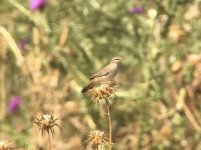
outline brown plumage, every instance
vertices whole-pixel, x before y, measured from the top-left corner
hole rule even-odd
[[[119,57],[115,57],[113,58],[112,58],[109,64],[103,68],[98,72],[91,77],[90,79],[91,81],[88,85],[83,88],[81,92],[84,93],[88,91],[90,89],[91,89],[98,83],[108,82],[113,80],[116,75],[118,71],[118,65],[120,61],[124,59],[125,58]]]

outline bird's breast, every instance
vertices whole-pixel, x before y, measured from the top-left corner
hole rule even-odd
[[[108,75],[110,79],[113,79],[116,75],[118,71],[118,65],[117,64],[113,64],[111,68],[112,68],[110,73]]]

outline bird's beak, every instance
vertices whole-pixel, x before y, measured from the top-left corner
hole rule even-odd
[[[122,60],[127,59],[123,57],[123,58],[120,59]]]

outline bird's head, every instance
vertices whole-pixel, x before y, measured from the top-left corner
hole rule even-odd
[[[122,60],[125,59],[125,58],[117,56],[111,59],[111,63],[118,63]]]

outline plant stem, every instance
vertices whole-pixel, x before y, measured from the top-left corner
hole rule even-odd
[[[5,68],[6,64],[2,61],[0,61],[0,104],[1,102],[0,111],[0,121],[3,121],[5,119],[6,111],[6,89],[5,85],[6,77],[6,66]],[[0,59],[6,59],[6,47],[5,45],[5,49],[2,43],[1,46]],[[2,41],[4,40],[0,41],[3,43]]]
[[[107,111],[108,118],[109,130],[109,150],[112,150],[112,124],[111,120],[110,111],[109,103],[107,99],[105,99],[106,103]]]
[[[51,142],[50,137],[50,133],[48,131],[48,150],[51,150]]]

